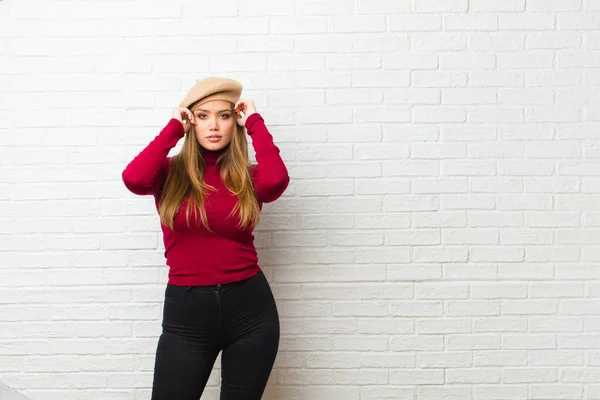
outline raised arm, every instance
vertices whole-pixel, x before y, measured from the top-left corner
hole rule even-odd
[[[168,166],[168,153],[178,142],[185,134],[184,122],[186,119],[195,125],[192,113],[184,108],[177,108],[173,110],[172,117],[165,127],[161,131],[126,167],[122,173],[122,179],[126,187],[133,193],[139,195],[145,195],[154,194],[165,180]]]
[[[139,195],[143,195],[154,194],[165,180],[168,160],[168,153],[177,143],[184,133],[182,125],[177,119],[171,119],[169,122],[153,140],[126,166],[122,173],[122,179],[126,187],[133,193]]]
[[[253,113],[246,118],[245,125],[248,133],[252,140],[252,144],[255,151],[257,164],[253,170],[253,177],[257,198],[261,201],[266,203],[274,201],[282,195],[288,186],[290,179],[287,169],[280,155],[280,150],[274,143],[273,138],[267,128],[261,115],[257,113]]]

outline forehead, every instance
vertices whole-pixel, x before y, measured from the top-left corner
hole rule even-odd
[[[217,112],[225,110],[229,110],[232,108],[232,104],[226,101],[222,100],[213,100],[202,104],[198,106],[197,110],[201,110]]]

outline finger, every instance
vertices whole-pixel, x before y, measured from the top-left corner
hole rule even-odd
[[[188,117],[191,124],[194,124],[195,122],[193,113],[189,110],[186,109],[186,113]]]

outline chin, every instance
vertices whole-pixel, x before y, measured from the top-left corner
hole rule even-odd
[[[207,142],[209,143],[201,143],[201,147],[202,147],[207,150],[214,151],[218,151],[225,148],[225,146],[226,148],[228,143],[213,143]]]

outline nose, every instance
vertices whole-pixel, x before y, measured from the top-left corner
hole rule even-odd
[[[211,131],[213,130],[218,131],[219,129],[218,118],[214,117],[210,119],[210,122],[209,127]]]

